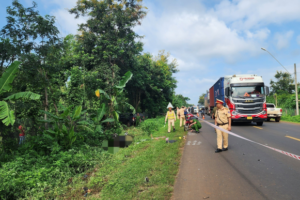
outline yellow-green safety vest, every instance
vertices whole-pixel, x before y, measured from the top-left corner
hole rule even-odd
[[[173,110],[170,114],[169,110],[167,113],[168,119],[175,119],[175,114]]]

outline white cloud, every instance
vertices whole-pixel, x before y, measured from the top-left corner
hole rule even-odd
[[[300,0],[291,0],[287,1],[277,0],[233,0],[231,1],[227,0],[223,0],[222,2],[209,11],[213,14],[217,16],[221,19],[227,23],[230,23],[233,28],[242,30],[260,27],[270,24],[279,24],[286,21],[296,20],[300,19]]]
[[[294,32],[292,31],[288,31],[288,32],[280,34],[281,33],[276,33],[274,37],[275,41],[276,41],[276,45],[278,49],[282,49],[288,47],[289,45],[289,43],[292,37]]]

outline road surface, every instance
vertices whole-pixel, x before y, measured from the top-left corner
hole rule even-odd
[[[173,200],[198,200],[202,199],[217,200],[260,200],[264,199],[277,200],[300,200],[300,161],[271,150],[265,147],[229,135],[229,150],[225,152],[215,153],[216,145],[216,134],[213,128],[203,122],[200,134],[188,134],[179,171],[174,188]],[[266,122],[260,127],[255,124],[238,124],[231,127],[233,132],[254,141],[298,155],[300,155],[300,125],[296,124],[282,122],[278,123],[272,122]],[[207,117],[207,121],[213,123],[213,120]]]

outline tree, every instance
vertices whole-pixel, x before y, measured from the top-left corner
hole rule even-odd
[[[80,24],[79,30],[82,34],[77,36],[80,44],[80,50],[85,58],[82,62],[83,66],[88,70],[101,69],[100,79],[104,80],[102,87],[110,97],[112,95],[114,86],[119,80],[119,71],[123,74],[127,71],[135,55],[139,54],[142,50],[142,43],[137,40],[142,38],[133,31],[133,27],[140,24],[140,20],[146,15],[144,8],[141,4],[142,0],[125,0],[121,1],[105,0],[98,1],[92,0],[85,0],[83,1],[78,1],[76,7],[70,10],[70,14],[75,14],[76,17],[89,15],[89,18],[86,23]]]
[[[271,80],[270,82],[271,88],[271,94],[277,93],[278,94],[283,93],[287,93],[292,94],[295,88],[294,84],[293,84],[294,82],[290,74],[286,72],[278,71],[277,72],[275,75],[276,81]]]
[[[179,108],[183,106],[188,107],[189,107],[188,101],[191,100],[187,97],[182,96],[184,95],[178,94],[176,95],[174,95],[173,98],[172,105],[175,107],[179,107]]]
[[[205,98],[205,93],[203,93],[199,98],[198,103],[202,105],[204,104]]]
[[[7,20],[7,25],[5,25],[1,31],[0,36],[10,43],[9,49],[10,55],[1,56],[2,62],[12,62],[17,59],[22,62],[22,63],[16,84],[25,91],[29,90],[43,95],[43,104],[45,112],[49,110],[50,100],[52,100],[52,105],[55,107],[56,113],[58,112],[56,99],[54,95],[56,92],[51,82],[59,80],[59,75],[60,68],[57,61],[60,56],[59,52],[61,43],[58,34],[59,32],[55,25],[55,18],[48,15],[42,17],[36,9],[37,5],[34,1],[33,6],[25,9],[17,0],[13,0],[12,6],[7,7],[7,11],[8,15]],[[47,119],[47,114],[45,114],[43,118]]]
[[[137,56],[134,61],[135,61],[131,67],[131,70],[134,74],[132,81],[129,82],[126,87],[129,99],[132,104],[137,111],[139,107],[143,111],[154,114],[155,115],[164,110],[168,102],[172,102],[174,91],[176,87],[176,80],[172,75],[177,72],[177,65],[176,60],[168,62],[169,54],[164,52],[165,51],[160,51],[157,57],[153,57],[151,54],[147,53]]]

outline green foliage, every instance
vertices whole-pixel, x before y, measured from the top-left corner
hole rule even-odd
[[[22,149],[23,151],[18,152],[13,158],[13,161],[5,163],[0,167],[0,178],[1,182],[0,187],[0,199],[16,199],[33,197],[36,199],[55,199],[61,192],[62,188],[69,184],[68,180],[73,177],[78,175],[94,167],[98,163],[106,159],[107,154],[103,152],[101,148],[91,147],[87,145],[77,149],[73,149],[69,151],[61,151],[60,146],[58,145],[53,147],[51,153],[46,156],[35,151]]]
[[[162,120],[159,120],[155,118],[156,119],[148,119],[145,121],[141,123],[141,128],[143,132],[149,136],[151,136],[149,135],[155,131],[158,131],[159,127],[163,126]]]
[[[187,97],[182,96],[184,95],[174,95],[172,103],[173,106],[176,107],[181,108],[182,106],[189,107],[189,105],[187,101],[191,100]]]
[[[271,88],[271,94],[278,93],[276,94],[287,93],[291,94],[294,90],[295,88],[294,84],[293,86],[294,81],[290,74],[286,73],[288,72],[277,71],[277,72],[275,75],[276,81],[271,80],[270,82]]]
[[[199,98],[198,103],[202,105],[204,105],[205,95],[205,93],[203,93]]]
[[[287,121],[293,122],[297,122],[300,123],[300,115],[296,116],[292,116],[286,115],[288,116],[282,116],[281,119]]]
[[[58,116],[54,115],[51,113],[42,110],[40,111],[46,114],[51,118],[47,120],[40,120],[40,122],[43,122],[51,124],[52,129],[44,130],[43,132],[43,136],[45,137],[52,138],[63,148],[67,149],[71,148],[77,137],[83,139],[83,137],[80,132],[75,133],[75,129],[76,129],[79,122],[83,116],[82,115],[86,112],[82,112],[82,106],[76,106],[72,113],[71,110],[72,106],[66,108],[62,114]],[[81,126],[77,128],[82,128],[82,126]]]
[[[12,89],[12,85],[11,84],[16,76],[16,73],[20,64],[20,62],[19,61],[15,61],[7,68],[3,74],[0,79],[0,95],[6,92],[8,92]],[[0,101],[0,118],[2,121],[6,126],[10,125],[14,125],[15,121],[14,111],[10,109],[8,103],[4,101]],[[40,95],[30,92],[18,92],[3,99],[6,100],[10,100],[27,99],[38,100],[40,97]]]

